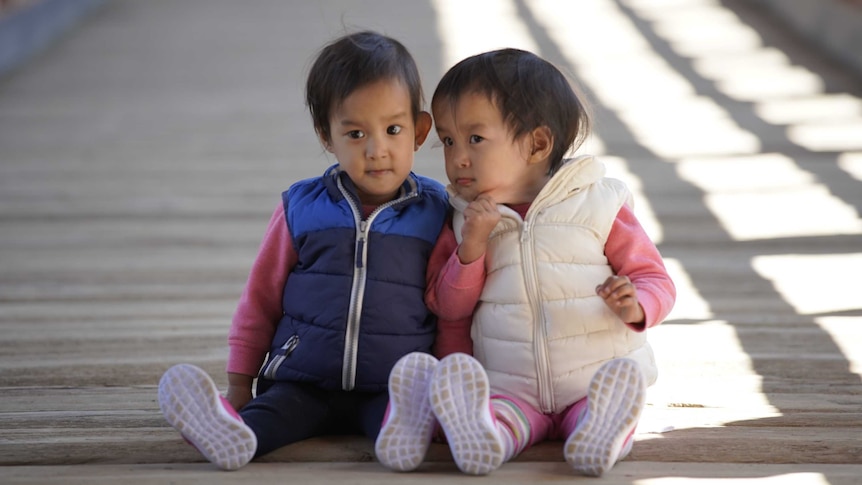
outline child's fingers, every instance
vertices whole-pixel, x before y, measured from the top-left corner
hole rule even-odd
[[[630,282],[627,281],[619,285],[612,290],[610,297],[615,300],[620,301],[633,298],[635,294],[634,287]]]
[[[489,194],[484,193],[477,196],[473,202],[481,204],[485,207],[489,207],[496,208],[496,203],[493,198]]]
[[[621,289],[629,285],[633,291],[633,286],[627,276],[618,276],[614,275],[605,280],[603,284],[597,286],[596,291],[599,295],[606,299]]]
[[[604,284],[597,287],[597,292],[604,300],[607,306],[625,322],[642,322],[644,317],[638,301],[635,287],[627,277],[617,277],[615,276],[608,279]]]
[[[464,212],[466,217],[468,213],[477,214],[494,214],[499,212],[498,208],[491,198],[486,197],[484,198],[478,198],[470,203]]]

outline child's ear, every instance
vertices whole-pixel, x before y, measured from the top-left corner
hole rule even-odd
[[[432,117],[427,111],[421,111],[417,118],[415,126],[415,142],[414,151],[418,151],[420,147],[425,141],[430,131],[432,124]]]
[[[550,129],[546,126],[541,126],[534,129],[531,133],[531,145],[530,156],[528,160],[529,164],[544,162],[550,156],[553,149],[553,136]]]

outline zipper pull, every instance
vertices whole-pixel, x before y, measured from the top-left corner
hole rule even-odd
[[[298,345],[300,340],[298,335],[292,335],[285,343],[281,348],[284,352],[284,356],[289,356],[295,349]]]
[[[356,268],[363,268],[363,256],[364,246],[366,238],[366,232],[368,224],[366,220],[361,220],[359,223],[359,236],[357,239],[355,255],[356,258],[355,263]]]
[[[363,237],[357,240],[356,251],[356,260],[355,262],[356,268],[362,268],[363,266],[362,256],[364,247],[365,238]]]
[[[286,360],[299,344],[300,339],[298,335],[292,335],[280,348],[278,352],[272,356],[270,362],[267,364],[262,373],[263,377],[270,379],[275,379],[277,371],[285,360]]]

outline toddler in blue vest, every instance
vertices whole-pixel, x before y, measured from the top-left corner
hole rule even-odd
[[[423,98],[419,74],[413,58],[399,41],[373,32],[361,32],[343,36],[322,48],[309,72],[305,97],[319,141],[338,161],[320,176],[298,182],[284,192],[272,216],[229,331],[228,386],[225,398],[205,371],[185,363],[170,368],[159,381],[159,405],[166,420],[215,465],[228,471],[242,467],[254,458],[291,443],[326,434],[362,434],[376,439],[389,408],[388,379],[396,360],[411,352],[430,353],[437,324],[424,303],[427,264],[448,212],[447,194],[440,183],[412,173],[414,154],[425,140],[432,123],[429,113],[422,110]],[[256,377],[256,395],[251,391]]]

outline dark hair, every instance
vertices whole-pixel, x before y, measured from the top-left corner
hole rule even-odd
[[[550,160],[549,174],[553,174],[560,167],[567,152],[581,144],[589,133],[590,119],[586,106],[580,99],[567,79],[554,65],[536,55],[526,51],[508,48],[475,55],[459,62],[444,75],[436,88],[432,98],[432,105],[444,100],[454,105],[462,95],[472,93],[485,94],[501,113],[503,119],[516,139],[541,126],[547,126],[553,137],[553,144]]]
[[[410,93],[412,114],[415,121],[418,117],[424,101],[419,73],[414,60],[408,50],[399,42],[391,38],[372,31],[364,31],[343,36],[324,46],[319,53],[310,70],[306,85],[306,104],[310,112],[315,131],[326,141],[330,140],[330,115],[351,93],[357,89],[380,80],[392,79],[402,82]]]

